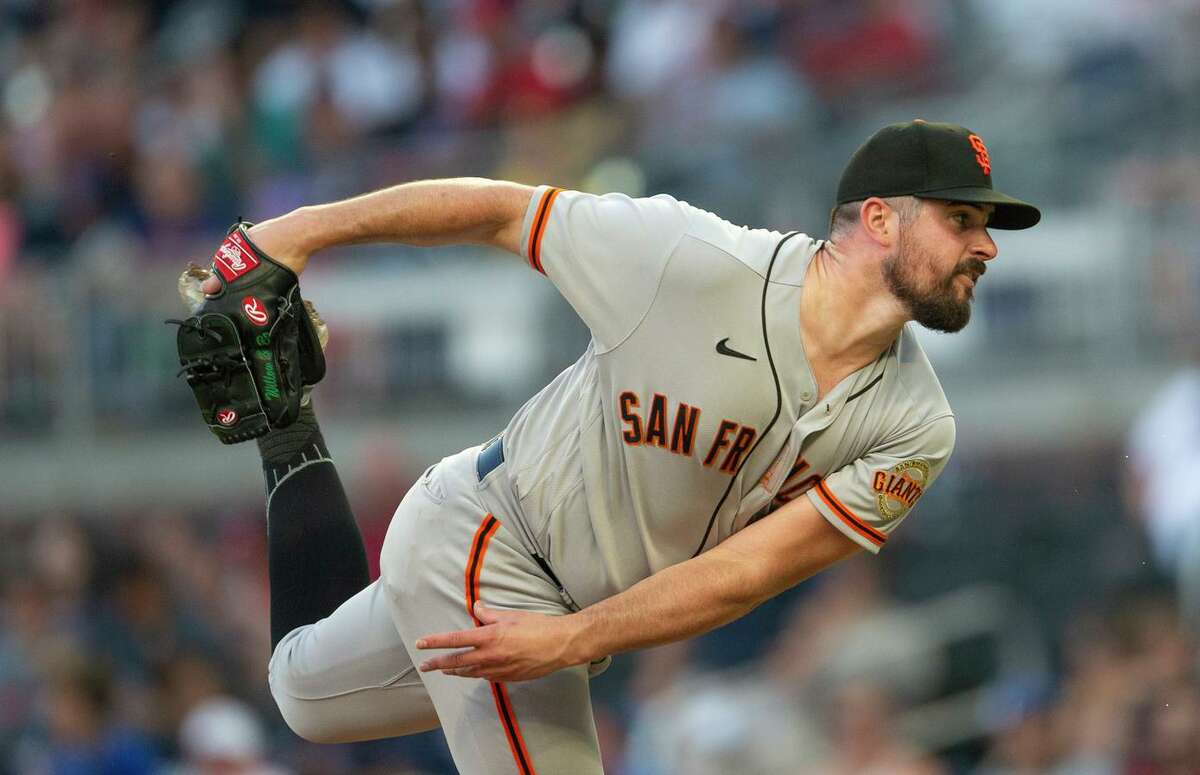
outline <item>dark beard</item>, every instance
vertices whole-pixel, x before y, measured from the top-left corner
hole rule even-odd
[[[924,291],[918,287],[913,268],[916,258],[903,245],[896,255],[889,258],[882,263],[882,273],[888,288],[905,307],[912,319],[930,330],[952,333],[962,330],[969,322],[971,314],[970,297],[961,301],[957,299],[953,284],[959,275],[975,270],[978,276],[986,269],[978,259],[971,259],[964,262],[943,282],[931,290]]]

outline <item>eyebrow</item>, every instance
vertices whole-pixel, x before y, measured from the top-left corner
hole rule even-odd
[[[995,211],[994,206],[991,211],[987,210],[982,204],[951,200],[949,202],[949,206],[963,206],[979,212],[986,217],[990,217]]]

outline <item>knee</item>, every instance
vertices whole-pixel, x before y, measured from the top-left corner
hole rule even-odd
[[[360,738],[346,733],[346,730],[330,728],[328,724],[303,713],[293,713],[283,712],[283,705],[279,705],[286,724],[297,736],[311,743],[324,744],[331,744],[355,742]]]
[[[289,729],[299,737],[309,742],[323,744],[352,742],[359,738],[348,733],[345,725],[325,711],[322,703],[296,698],[272,681],[271,692],[282,717]]]
[[[347,743],[412,734],[438,728],[439,722],[431,702],[422,689],[419,697],[407,692],[384,696],[353,692],[320,697],[305,697],[304,687],[288,669],[273,665],[269,673],[269,687],[283,720],[296,735],[309,742],[323,744]]]
[[[411,669],[401,676],[413,679],[402,681],[394,679],[376,684],[377,676],[364,676],[360,672],[322,669],[323,659],[313,663],[311,649],[303,648],[305,631],[297,630],[279,643],[268,666],[268,681],[271,693],[283,719],[291,730],[300,737],[313,743],[343,743],[409,734],[438,726],[436,713],[420,679],[410,675]]]
[[[311,743],[328,744],[346,742],[337,734],[337,730],[330,729],[326,723],[319,719],[314,719],[311,715],[292,707],[286,702],[282,702],[277,698],[276,703],[286,724],[292,732],[301,738]]]
[[[343,743],[344,730],[323,708],[324,703],[303,699],[288,660],[280,657],[277,649],[276,655],[271,661],[268,668],[268,682],[271,694],[284,721],[293,732],[304,740],[315,743]]]
[[[362,708],[345,708],[328,701],[300,699],[279,691],[273,686],[272,691],[276,704],[287,726],[298,736],[311,743],[326,744],[350,743],[412,734],[436,728],[440,726],[435,713],[393,719],[383,707],[377,714],[365,715]]]

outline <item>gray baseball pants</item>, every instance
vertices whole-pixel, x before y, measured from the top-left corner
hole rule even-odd
[[[430,655],[415,650],[414,643],[422,635],[468,628],[475,622],[469,611],[477,598],[492,606],[561,616],[571,611],[554,584],[504,524],[504,514],[518,508],[502,463],[479,481],[476,464],[480,446],[444,459],[429,469],[404,497],[392,518],[381,555],[381,577],[344,603],[326,619],[294,629],[279,642],[268,665],[270,689],[286,722],[299,735],[314,742],[347,742],[404,735],[442,727],[458,770],[465,775],[506,773],[583,775],[603,772],[590,701],[588,665],[572,667],[531,682],[501,683],[417,671],[414,667]]]

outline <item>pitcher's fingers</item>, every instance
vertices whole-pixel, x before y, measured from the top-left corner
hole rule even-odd
[[[456,670],[475,667],[482,663],[484,658],[478,649],[470,649],[461,651],[440,655],[424,661],[419,666],[419,671],[426,672],[441,670]]]
[[[486,627],[426,635],[417,640],[415,646],[419,649],[434,649],[472,647],[478,646],[489,641],[491,637],[491,631]]]

